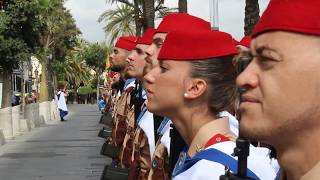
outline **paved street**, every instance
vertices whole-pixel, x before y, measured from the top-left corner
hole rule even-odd
[[[29,132],[17,137],[13,140],[8,141],[4,146],[0,146],[0,180],[89,180],[99,179],[104,165],[110,163],[110,159],[100,155],[100,150],[104,139],[97,137],[98,130],[102,127],[98,123],[101,114],[98,111],[96,105],[68,105],[70,114],[66,117],[67,121],[65,122],[56,121],[47,123],[45,126],[33,129]]]

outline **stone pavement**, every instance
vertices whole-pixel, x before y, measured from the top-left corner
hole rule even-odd
[[[66,118],[67,122],[51,121],[42,127],[36,128],[29,132],[17,137],[13,140],[9,140],[6,144],[0,147],[0,180],[99,180],[105,164],[110,164],[111,160],[105,157],[100,155],[100,150],[104,141],[102,138],[97,137],[98,131],[102,127],[98,122],[101,114],[96,105],[68,105],[69,110],[69,114]]]

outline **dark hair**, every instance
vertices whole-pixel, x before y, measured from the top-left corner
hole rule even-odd
[[[191,77],[198,78],[203,78],[207,82],[208,86],[208,105],[209,109],[212,113],[216,114],[224,110],[228,111],[233,114],[235,110],[235,104],[237,89],[235,81],[236,77],[236,72],[234,67],[232,63],[233,55],[232,55],[222,57],[206,59],[207,60],[190,61],[191,67]]]

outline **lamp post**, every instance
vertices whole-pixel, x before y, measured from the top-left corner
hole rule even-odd
[[[209,0],[210,16],[210,21],[212,30],[219,30],[219,15],[218,8],[219,10],[218,0]]]
[[[38,88],[38,81],[39,83],[38,78],[38,68],[36,68],[34,72],[35,74],[35,82],[36,90],[35,88],[37,95],[39,93]]]

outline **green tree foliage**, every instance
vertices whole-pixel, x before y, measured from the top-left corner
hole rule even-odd
[[[85,87],[80,87],[78,90],[78,94],[81,95],[87,95],[93,93],[93,89],[89,86],[83,86]]]
[[[82,51],[82,57],[89,66],[93,68],[96,72],[100,72],[104,70],[107,57],[109,50],[107,46],[103,44],[94,43],[92,44],[91,44]]]
[[[108,53],[110,52],[109,48],[104,44],[103,44],[93,43],[95,44],[91,44],[82,51],[82,56],[86,63],[95,70],[97,79],[96,90],[97,88],[97,100],[98,102],[99,94],[99,88],[100,74],[105,70],[107,57],[108,57]]]
[[[43,69],[42,72],[40,88],[40,101],[46,101],[51,99],[56,85],[56,73],[54,70],[52,65],[57,61],[64,62],[65,58],[73,48],[76,44],[77,37],[80,33],[80,30],[76,26],[75,21],[68,10],[63,6],[64,0],[39,0],[41,5],[41,19],[45,24],[45,28],[41,29],[41,34],[39,38],[40,48],[37,54],[38,59],[39,59]]]
[[[3,5],[3,11],[0,11],[0,47],[1,55],[0,66],[4,69],[11,71],[14,67],[15,69],[20,61],[29,59],[31,52],[32,54],[38,45],[39,45],[37,40],[39,36],[39,32],[43,25],[39,17],[40,10],[38,1],[34,0],[6,0]]]
[[[2,107],[6,107],[10,106],[11,102],[10,98],[12,94],[11,89],[11,73],[13,69],[18,67],[18,64],[22,61],[30,60],[31,55],[39,45],[38,41],[39,33],[43,26],[40,16],[40,8],[38,0],[7,0],[3,2],[2,10],[0,12],[0,68],[3,72],[3,77],[4,81],[3,86],[2,103]]]

